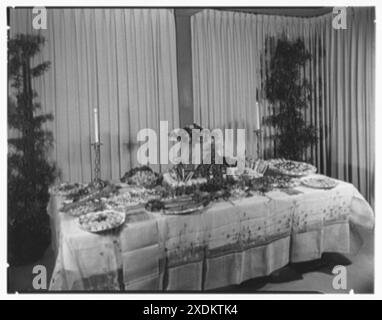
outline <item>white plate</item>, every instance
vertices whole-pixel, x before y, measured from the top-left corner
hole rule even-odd
[[[322,175],[312,175],[314,176],[310,176],[302,178],[301,181],[302,185],[312,188],[317,189],[331,189],[335,188],[338,184],[339,183],[335,180],[330,178]],[[328,183],[325,185],[320,185],[314,184],[316,183],[314,182],[319,183],[319,181],[325,181]]]

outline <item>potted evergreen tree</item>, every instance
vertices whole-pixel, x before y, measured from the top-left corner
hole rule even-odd
[[[265,81],[265,89],[266,97],[276,111],[264,120],[266,123],[272,126],[276,129],[275,137],[276,152],[275,156],[293,160],[303,160],[304,151],[310,146],[317,142],[317,129],[312,125],[306,123],[303,116],[303,109],[308,107],[307,99],[310,95],[310,85],[306,78],[303,77],[301,69],[311,57],[310,53],[306,49],[303,41],[299,39],[295,41],[291,41],[284,37],[278,40],[271,56],[268,75]]]
[[[32,89],[32,78],[40,76],[49,68],[50,62],[44,62],[32,67],[31,59],[40,52],[41,47],[44,43],[44,38],[39,35],[29,35],[19,34],[8,41],[8,77],[10,85],[10,95],[8,105],[8,125],[16,134],[8,139],[8,260],[11,265],[18,265],[35,261],[43,255],[50,241],[49,219],[46,210],[49,199],[49,186],[54,182],[56,175],[56,168],[54,164],[47,160],[47,152],[52,145],[53,137],[51,132],[43,129],[42,125],[53,118],[51,114],[42,114],[38,112],[41,107],[39,103],[34,101],[37,96],[36,92]]]

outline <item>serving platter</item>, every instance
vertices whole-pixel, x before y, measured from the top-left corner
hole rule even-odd
[[[338,184],[339,183],[335,180],[325,176],[319,175],[315,175],[313,176],[305,177],[301,179],[301,184],[308,187],[316,189],[331,189],[335,188]]]
[[[193,206],[188,206],[190,205],[183,207],[183,206],[168,208],[163,209],[162,212],[165,215],[185,215],[194,213],[200,211],[204,208],[204,205],[202,204],[196,204]]]
[[[269,184],[271,187],[276,188],[284,189],[285,188],[292,188],[296,187],[300,185],[300,179],[294,176],[288,175],[266,175],[268,176],[264,176],[264,183]]]
[[[122,225],[125,221],[125,213],[113,210],[103,210],[105,211],[91,212],[86,214],[79,217],[78,220],[79,225],[83,230],[94,233],[104,232],[105,231],[114,229]]]
[[[313,174],[317,172],[317,168],[314,166],[308,163],[290,160],[280,159],[271,159],[273,160],[269,160],[269,168],[277,173],[293,177],[302,177]]]
[[[190,196],[182,196],[177,198],[161,202],[162,201],[157,201],[161,203],[160,207],[158,204],[157,209],[153,211],[159,211],[165,215],[182,215],[191,214],[202,210],[205,206],[203,202],[194,199]]]

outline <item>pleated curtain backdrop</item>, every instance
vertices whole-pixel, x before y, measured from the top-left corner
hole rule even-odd
[[[313,57],[300,72],[311,82],[312,94],[308,102],[309,107],[304,112],[306,121],[315,125],[319,130],[319,144],[309,147],[304,158],[314,163],[321,173],[354,183],[373,206],[374,182],[374,70],[375,66],[374,57],[375,34],[374,27],[374,8],[347,8],[347,30],[337,30],[332,27],[333,14],[310,18],[302,18],[252,14],[212,10],[205,10],[191,17],[194,108],[194,119],[207,127],[239,127],[247,129],[247,152],[249,156],[256,156],[256,139],[253,129],[256,118],[254,111],[257,100],[260,105],[260,118],[266,117],[275,111],[266,99],[263,85],[267,76],[272,50],[277,39],[284,35],[291,40],[302,39]],[[275,147],[272,138],[273,128],[264,125],[264,158],[270,158],[274,156]]]
[[[100,119],[101,163],[101,178],[106,179],[117,179],[127,170],[137,165],[136,155],[138,146],[136,136],[138,130],[146,128],[154,129],[159,134],[159,120],[168,120],[170,130],[179,126],[176,62],[175,22],[172,10],[164,9],[84,9],[47,9],[47,30],[37,31],[32,29],[32,9],[10,9],[10,36],[20,33],[33,33],[40,32],[46,39],[45,46],[35,62],[51,61],[51,68],[45,75],[34,80],[33,85],[39,96],[44,112],[53,113],[54,121],[46,126],[53,131],[55,142],[52,158],[58,163],[64,181],[81,181],[88,182],[92,179],[94,156],[91,144],[94,140],[94,124],[93,109],[98,108]]]
[[[251,15],[236,13],[225,11],[205,10],[191,17],[192,49],[194,121],[209,129],[222,128],[246,128],[246,147],[247,155],[253,155],[256,150],[256,142],[254,133],[256,117],[255,111],[256,93],[258,86],[257,62],[259,53],[257,41],[253,41],[256,37],[256,22]]]
[[[328,142],[331,147],[328,157],[331,166],[328,170],[332,176],[354,183],[373,206],[374,204],[375,162],[375,15],[374,8],[354,8],[349,10],[347,21],[348,27],[347,32],[333,31],[329,33],[327,62],[328,68],[326,79],[329,83],[327,93],[330,107],[328,111],[330,120],[330,126],[328,130]]]
[[[256,15],[237,12],[206,10],[192,17],[193,84],[194,92],[194,118],[208,127],[222,127],[246,128],[248,156],[255,156],[257,149],[254,128],[256,121],[255,106],[257,101],[260,106],[260,119],[265,118],[274,112],[274,108],[269,105],[265,97],[264,81],[267,77],[267,73],[275,43],[269,40],[279,38],[284,35],[291,39],[301,38],[305,41],[307,48],[311,49],[314,59],[303,71],[314,87],[319,85],[316,78],[318,74],[312,70],[321,68],[324,62],[322,54],[319,54],[319,38],[316,33],[316,25],[322,21],[327,20],[328,16],[311,19],[265,15]],[[263,126],[263,136],[264,156],[268,158],[274,156],[275,147],[271,136],[275,130],[268,126]],[[315,116],[321,101],[314,100],[314,115],[309,108],[304,111],[307,122],[318,121]],[[309,150],[315,157],[317,150]]]

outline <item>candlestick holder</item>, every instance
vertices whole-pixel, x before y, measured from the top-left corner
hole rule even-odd
[[[97,142],[90,144],[93,146],[94,150],[95,157],[94,164],[94,175],[92,183],[94,187],[99,187],[101,186],[100,171],[100,148],[102,144],[103,143]]]
[[[254,131],[256,135],[257,143],[257,157],[258,159],[262,159],[263,157],[263,150],[262,135],[263,129],[261,128]]]

